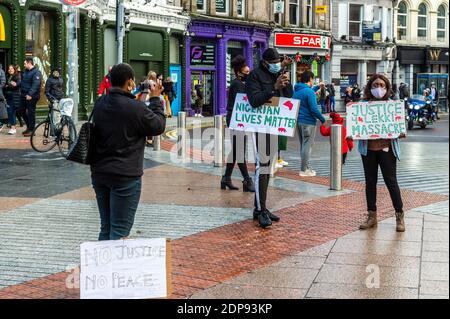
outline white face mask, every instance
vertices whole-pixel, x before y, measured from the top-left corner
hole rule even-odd
[[[385,88],[373,88],[375,89],[371,89],[371,92],[374,97],[380,99],[384,97],[386,95],[387,91]]]

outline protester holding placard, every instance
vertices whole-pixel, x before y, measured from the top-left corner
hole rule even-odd
[[[286,67],[292,63],[292,59],[282,59],[276,49],[270,48],[263,53],[263,59],[260,63],[259,67],[251,72],[246,82],[246,88],[248,100],[251,106],[257,109],[263,107],[275,97],[286,97],[291,98],[293,95],[293,88],[290,79],[289,73],[283,71],[283,66]],[[255,199],[255,209],[253,215],[254,219],[258,219],[259,225],[263,228],[271,226],[273,221],[280,221],[279,217],[273,214],[267,209],[266,204],[272,163],[277,160],[278,150],[278,136],[269,134],[257,133],[254,136],[254,145],[256,156],[256,180],[255,186],[256,190]]]
[[[222,178],[221,183],[221,188],[226,190],[227,186],[231,190],[240,190],[232,184],[232,179],[231,179],[234,168],[237,163],[242,175],[244,179],[243,184],[243,192],[255,192],[255,189],[253,181],[248,172],[246,157],[247,141],[247,137],[244,132],[230,130],[230,135],[232,147],[232,153],[230,153],[227,161],[225,174]],[[227,112],[226,120],[228,128],[230,125],[237,93],[246,93],[245,83],[250,73],[250,69],[246,63],[246,59],[240,55],[235,57],[231,63],[233,69],[236,77],[231,83],[228,93]]]
[[[366,185],[366,195],[368,211],[368,217],[366,222],[360,226],[360,229],[369,229],[377,226],[377,207],[376,203],[377,195],[378,167],[380,167],[386,185],[389,191],[392,202],[396,212],[397,228],[398,232],[405,232],[403,204],[400,190],[397,179],[397,162],[400,158],[400,148],[398,138],[389,139],[383,138],[382,139],[360,140],[358,147],[361,154],[364,168]],[[391,85],[389,80],[383,75],[379,74],[375,74],[369,80],[364,92],[366,101],[388,101],[391,93]],[[403,133],[400,137],[404,137]]]
[[[314,73],[305,70],[300,76],[300,83],[296,84],[295,89],[294,99],[300,99],[300,110],[298,120],[298,131],[300,144],[301,162],[301,169],[300,176],[310,176],[308,177],[316,176],[316,172],[310,168],[310,163],[309,161],[315,137],[317,119],[323,124],[327,121],[326,120],[319,110],[317,103],[316,95],[313,89],[311,88],[315,77]]]

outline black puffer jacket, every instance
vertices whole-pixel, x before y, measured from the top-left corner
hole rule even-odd
[[[47,98],[49,101],[53,101],[55,99],[60,100],[65,97],[64,96],[64,83],[62,78],[60,77],[56,77],[50,76],[52,77],[49,77],[46,83],[45,89],[45,93]]]
[[[20,75],[12,75],[14,76],[9,75],[7,78],[6,85],[4,89],[6,99],[7,99],[8,104],[12,103],[15,108],[19,108],[20,104],[20,81],[21,83]],[[12,86],[10,82],[16,82],[17,86]]]
[[[273,96],[279,97],[283,97],[292,98],[294,92],[292,84],[290,84],[282,90],[275,90],[274,86],[280,74],[274,74],[270,73],[268,69],[261,62],[259,67],[251,72],[246,82],[246,90],[250,105],[255,108],[261,107],[270,100]]]

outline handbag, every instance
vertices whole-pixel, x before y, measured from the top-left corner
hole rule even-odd
[[[67,160],[75,162],[82,164],[88,165],[92,164],[95,156],[95,123],[93,122],[94,108],[87,122],[83,124],[78,135],[77,141],[74,144],[70,150],[66,158]]]

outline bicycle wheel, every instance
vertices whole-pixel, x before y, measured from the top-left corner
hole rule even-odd
[[[53,149],[57,145],[55,137],[50,134],[50,130],[51,126],[50,122],[47,120],[42,122],[34,129],[30,138],[31,145],[34,150],[41,153],[47,152]]]
[[[60,136],[59,134],[58,141],[58,147],[61,154],[66,158],[72,146],[76,141],[77,135],[76,127],[71,118],[67,117],[63,117],[61,121]]]

